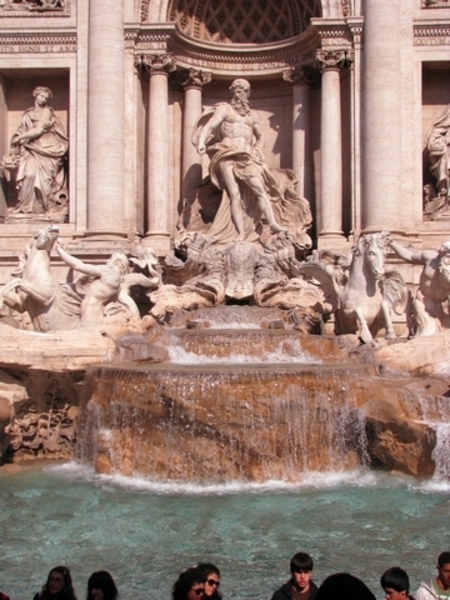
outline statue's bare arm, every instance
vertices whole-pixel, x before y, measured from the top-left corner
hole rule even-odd
[[[228,105],[219,105],[216,109],[213,115],[206,125],[205,125],[200,133],[197,146],[197,150],[201,155],[205,153],[207,140],[211,137],[224,120],[226,116],[228,109]]]
[[[68,253],[62,246],[62,245],[58,240],[55,246],[57,252],[63,261],[70,267],[80,272],[90,276],[97,277],[101,277],[103,273],[102,268],[98,266],[85,263],[84,262]]]
[[[404,260],[413,264],[425,264],[434,257],[432,256],[428,257],[426,251],[422,252],[415,252],[403,246],[394,240],[390,240],[389,244],[390,246],[398,256]]]

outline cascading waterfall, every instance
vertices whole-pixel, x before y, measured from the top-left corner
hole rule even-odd
[[[255,326],[265,313],[250,307],[223,307],[212,311],[198,311],[189,329],[165,329],[163,341],[169,351],[169,362],[160,364],[138,362],[92,367],[86,376],[77,453],[79,458],[94,465],[99,472],[147,476],[158,480],[204,483],[281,480],[294,482],[303,480],[306,473],[340,471],[371,465],[420,476],[447,477],[450,469],[448,429],[443,425],[450,420],[449,399],[427,393],[427,384],[410,378],[380,377],[373,364],[359,360],[352,362],[335,337],[305,336],[294,330]],[[126,341],[139,346],[147,342],[140,338]],[[246,314],[251,327],[245,330]],[[211,327],[206,317],[216,319]]]
[[[216,367],[172,365],[168,367],[127,368],[105,367],[90,370],[86,388],[88,400],[80,430],[79,458],[95,462],[100,469],[127,474],[143,474],[169,480],[223,481],[237,479],[264,481],[271,479],[298,480],[305,471],[339,470],[356,466],[366,461],[364,417],[345,383],[351,376],[350,367],[273,365]]]

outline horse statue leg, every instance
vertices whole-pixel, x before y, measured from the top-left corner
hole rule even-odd
[[[364,343],[369,343],[373,341],[373,337],[370,331],[363,313],[362,308],[359,306],[355,308],[356,319],[358,327],[359,332],[359,336]]]
[[[12,279],[9,283],[5,284],[3,288],[0,292],[0,308],[4,308],[5,304],[9,307],[23,312],[23,306],[22,299],[18,293],[18,289],[22,283],[23,279],[19,277]]]
[[[391,317],[389,303],[385,300],[381,300],[381,308],[383,315],[385,323],[386,332],[386,336],[385,336],[387,340],[391,340],[396,339],[396,335],[393,326]]]

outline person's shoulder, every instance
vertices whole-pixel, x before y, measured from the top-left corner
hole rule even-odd
[[[414,595],[415,600],[427,600],[431,599],[436,598],[436,596],[433,590],[432,582],[428,582],[422,581],[419,585],[417,590]]]
[[[291,580],[289,580],[289,581],[285,583],[278,589],[274,592],[272,596],[272,600],[286,600],[286,598],[290,600],[292,598],[291,587],[292,587]]]
[[[310,597],[309,595],[310,600],[312,600],[316,595],[318,591],[318,587],[316,583],[312,580],[310,580]]]

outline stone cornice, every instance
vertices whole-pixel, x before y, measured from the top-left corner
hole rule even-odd
[[[169,40],[173,33],[175,27],[175,23],[156,23],[158,24],[132,25],[125,26],[125,44],[126,48],[133,49],[138,54],[150,50],[159,50],[167,48]]]
[[[13,31],[0,30],[0,53],[22,54],[31,53],[43,53],[76,52],[77,46],[77,35],[75,31],[60,30],[56,30],[22,32],[17,30]]]
[[[351,48],[354,35],[350,26],[350,24],[354,25],[354,19],[341,18],[337,19],[313,18],[311,20],[311,24],[315,29],[319,36],[322,48],[327,48],[327,47],[347,49]]]
[[[426,19],[415,21],[413,29],[413,35],[414,37],[413,42],[415,46],[425,46],[450,45],[450,18],[438,21],[431,21]]]
[[[175,57],[178,65],[183,68],[196,68],[206,70],[214,74],[226,73],[240,75],[255,73],[262,74],[272,74],[279,73],[288,66],[295,66],[303,64],[312,64],[314,60],[314,50],[317,46],[319,41],[316,31],[311,27],[300,35],[290,39],[268,44],[221,44],[196,40],[192,39],[175,28],[174,33],[169,42],[169,48]]]

